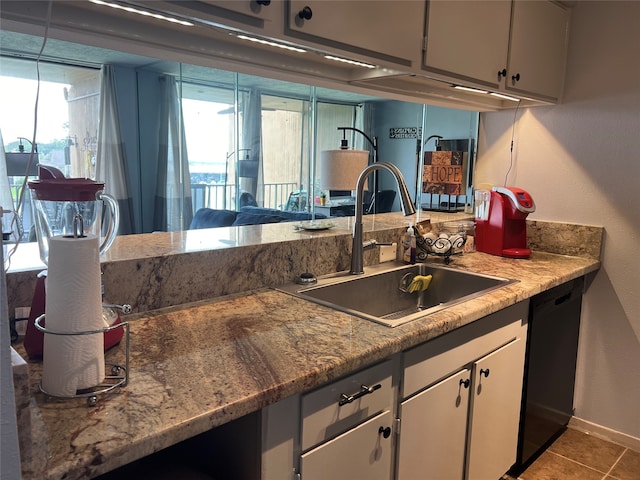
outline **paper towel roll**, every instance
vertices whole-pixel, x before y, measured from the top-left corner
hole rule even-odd
[[[54,236],[50,240],[45,312],[46,329],[56,332],[78,332],[99,330],[104,326],[102,317],[100,265],[99,260],[99,238],[93,234],[82,238]],[[45,334],[43,352],[43,365],[42,388],[48,393],[55,396],[71,396],[76,394],[77,390],[94,387],[102,382],[105,376],[104,349],[104,333],[84,335],[63,335]]]

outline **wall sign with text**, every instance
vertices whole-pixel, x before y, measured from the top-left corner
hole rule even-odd
[[[390,128],[389,137],[391,139],[417,139],[422,137],[422,127],[396,127],[394,128]]]
[[[465,193],[466,189],[463,181],[466,175],[466,152],[452,151],[426,151],[424,154],[424,163],[422,179],[422,192],[432,194],[460,195]]]

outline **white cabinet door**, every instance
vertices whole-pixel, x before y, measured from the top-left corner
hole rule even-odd
[[[401,422],[398,449],[398,480],[412,480],[420,478],[427,478],[435,480],[462,480],[464,471],[466,433],[470,383],[470,369],[464,369],[402,403],[400,413]]]
[[[507,67],[506,62],[508,50],[511,3],[503,0],[496,1],[429,1],[426,34],[426,47],[424,51],[424,64],[426,68],[479,82],[496,89],[501,82],[497,74]]]
[[[390,411],[386,411],[341,435],[302,455],[300,466],[301,480],[351,480],[356,479],[379,480],[387,480],[391,479],[392,438],[391,434],[393,417]]]
[[[564,80],[568,34],[569,11],[552,1],[531,1],[515,0],[513,7],[513,13],[508,72],[505,89],[520,93],[532,93],[554,100],[561,97]]]
[[[152,0],[153,8],[159,11],[170,13],[206,22],[213,26],[222,25],[238,31],[248,32],[258,35],[274,36],[283,31],[283,13],[284,9],[283,0],[266,1],[262,0],[209,0],[187,1]]]
[[[472,383],[473,393],[471,409],[468,454],[467,480],[477,480],[498,479],[515,463],[518,436],[523,378],[525,340],[519,338],[477,361],[473,367],[473,379]]]
[[[288,0],[289,7],[287,24],[290,34],[323,44],[409,66],[419,63],[423,30],[424,2],[409,0],[379,1],[367,2],[355,0]]]
[[[251,17],[273,21],[282,10],[276,5],[282,1],[280,0],[201,0],[200,2],[216,7],[235,12]]]

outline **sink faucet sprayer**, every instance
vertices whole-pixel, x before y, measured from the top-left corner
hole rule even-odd
[[[350,274],[360,274],[364,273],[363,266],[363,243],[362,239],[363,229],[362,221],[363,213],[363,192],[365,182],[369,174],[376,170],[382,169],[386,170],[392,174],[396,181],[401,203],[402,211],[405,216],[412,215],[416,212],[403,176],[400,170],[393,164],[386,162],[377,162],[366,167],[359,176],[356,185],[356,193],[355,216],[353,230],[353,239]]]

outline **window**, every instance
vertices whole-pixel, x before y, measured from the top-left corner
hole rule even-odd
[[[0,124],[5,150],[8,154],[8,164],[14,166],[9,172],[10,188],[15,208],[23,184],[24,172],[20,167],[26,167],[27,156],[13,156],[19,152],[30,153],[34,129],[36,95],[38,95],[37,135],[35,141],[37,145],[37,162],[56,167],[68,176],[94,178],[99,110],[99,70],[44,62],[40,62],[40,84],[38,88],[36,61],[2,56],[0,64],[0,109],[3,113]],[[33,220],[28,195],[26,191],[21,210],[23,223],[24,239],[28,239]]]
[[[246,195],[259,206],[268,208],[310,211],[308,187],[315,180],[309,169],[309,114],[311,89],[307,87],[288,96],[276,88],[274,93],[256,89],[260,105],[258,143],[250,140],[252,126],[249,121],[252,88],[239,85],[239,109],[236,148],[236,122],[233,105],[234,87],[206,86],[183,78],[182,85],[182,105],[194,212],[203,207],[215,209],[235,209],[242,206]],[[339,148],[341,136],[337,126],[353,126],[356,118],[357,105],[318,101],[316,115],[317,129],[316,150]],[[251,77],[242,76],[240,82],[255,84],[256,80],[248,81]],[[246,166],[255,167],[261,152],[259,169],[247,170]],[[255,176],[256,180],[255,185],[250,182]]]
[[[343,134],[337,127],[355,127],[378,139],[380,158],[397,164],[420,203],[418,174],[421,155],[416,158],[416,138],[391,137],[389,132],[401,127],[414,128],[423,139],[436,134],[451,139],[477,139],[477,113],[434,107],[425,112],[423,105],[380,98],[367,95],[165,60],[160,50],[158,59],[60,41],[49,38],[45,58],[56,62],[41,62],[41,92],[37,139],[41,162],[57,165],[69,176],[94,177],[96,156],[99,108],[100,67],[102,63],[114,65],[120,130],[129,197],[117,199],[131,205],[133,232],[143,233],[170,228],[156,227],[155,215],[162,211],[159,192],[161,138],[159,101],[163,76],[176,84],[182,113],[175,133],[170,147],[176,148],[180,177],[170,195],[163,198],[184,207],[190,205],[194,212],[202,206],[237,210],[247,193],[258,206],[310,211],[320,193],[316,179],[316,160],[322,150],[339,148]],[[19,137],[31,137],[33,130],[33,121],[12,131],[20,122],[6,111],[33,114],[34,92],[28,81],[35,79],[34,55],[23,50],[40,45],[41,39],[22,34],[14,39],[4,32],[0,63],[0,100],[3,113],[0,125],[8,151],[19,146]],[[346,134],[350,147],[371,151],[371,146],[349,130]],[[189,215],[185,212],[175,228],[189,228]],[[19,87],[32,91],[19,91],[4,77],[20,78]],[[57,127],[57,134],[46,135],[49,120]],[[42,107],[49,98],[56,98],[59,106]],[[380,188],[394,188],[385,186],[386,176],[380,175]],[[189,176],[183,176],[185,160],[189,166]],[[476,118],[475,123],[462,118],[462,114]],[[73,65],[94,65],[90,69]],[[18,103],[4,103],[17,99]]]

